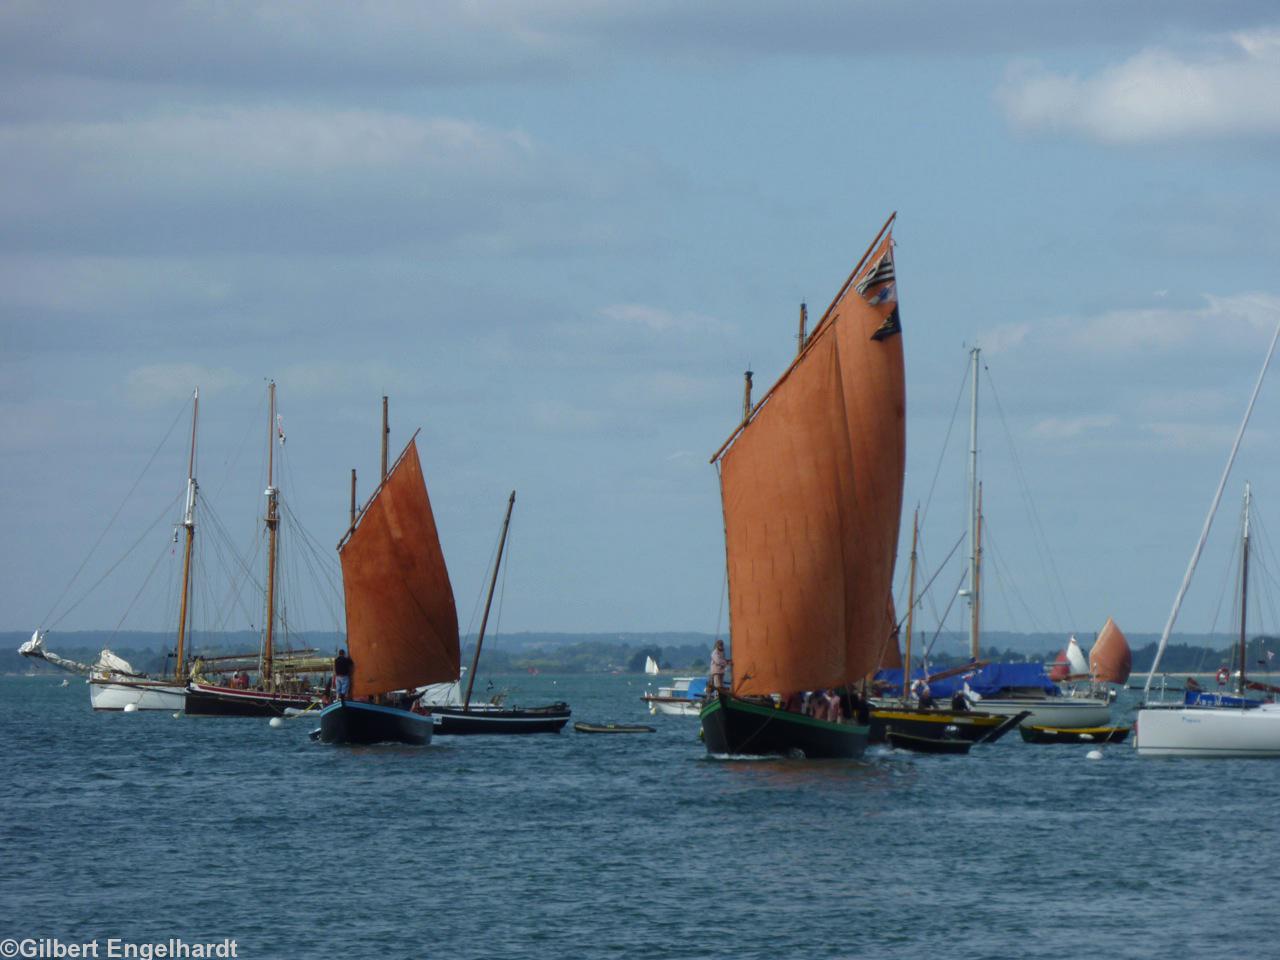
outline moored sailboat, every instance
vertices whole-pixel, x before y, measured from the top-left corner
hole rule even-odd
[[[558,733],[570,719],[571,709],[563,702],[528,708],[508,707],[499,703],[472,704],[472,695],[495,589],[510,525],[516,494],[512,490],[504,519],[494,566],[467,683],[461,705],[423,703],[423,707],[432,713],[436,733],[440,735],[517,735],[543,733]]]
[[[890,217],[808,338],[801,327],[799,355],[771,390],[753,408],[748,373],[742,424],[711,459],[718,467],[724,516],[733,667],[731,689],[720,689],[702,706],[701,721],[707,750],[712,755],[767,754],[813,757],[857,757],[865,748],[869,728],[848,718],[834,720],[779,709],[773,697],[850,686],[876,668],[883,640],[894,627],[884,599],[890,595],[901,507],[905,456],[905,397],[903,355]]]
[[[460,671],[460,647],[454,598],[418,455],[414,436],[339,545],[346,609],[348,650],[354,662],[350,698],[341,698],[321,710],[317,738],[323,742],[347,744],[394,742],[422,745],[430,742],[433,724],[430,715],[387,702],[391,693],[456,679]]]

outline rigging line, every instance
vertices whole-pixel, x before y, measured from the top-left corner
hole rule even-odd
[[[475,603],[472,610],[466,633],[467,636],[476,636],[473,630],[486,593],[486,577],[482,575]],[[487,571],[493,567],[501,537],[500,530],[493,543],[489,557],[484,569]]]
[[[1009,601],[1010,594],[1017,600],[1036,632],[1053,633],[1035,615],[1022,593],[1015,588],[1008,567],[988,526],[984,526],[984,539],[987,545],[983,551],[990,550],[991,565],[1003,589],[996,591],[1004,605],[1011,626],[1016,627],[1018,620]]]
[[[1253,513],[1253,521],[1255,526],[1258,548],[1256,552],[1257,566],[1264,580],[1274,588],[1277,583],[1271,564],[1275,560],[1269,531],[1261,512],[1255,507]],[[1258,599],[1260,616],[1267,616],[1266,623],[1273,624],[1280,622],[1276,608],[1274,590],[1254,591],[1264,595]],[[1261,609],[1265,602],[1266,611]],[[1265,635],[1266,631],[1260,631]]]
[[[177,425],[189,408],[192,401],[188,400],[178,412],[174,420],[140,472],[127,493],[87,554],[46,614],[41,623],[48,622],[58,607],[69,592],[118,518],[131,497],[168,441]],[[54,623],[62,621],[65,614]]]
[[[1143,701],[1148,697],[1151,685],[1190,582],[1208,536],[1242,439],[1276,348],[1277,341],[1280,337],[1280,322],[1275,330],[1244,415],[1236,434],[1225,466],[1200,535],[1191,557],[1159,643],[1143,689]]]
[[[1051,573],[1051,583],[1056,586],[1063,602],[1070,625],[1075,623],[1075,619],[1043,527],[1013,440],[1012,435],[989,368],[984,361],[983,368],[987,376],[989,388],[1006,436],[1025,507],[1032,522],[1033,539],[1039,539],[1040,561],[1043,569],[1047,558],[1046,578]],[[1061,616],[1051,590],[1049,595],[1055,616]]]
[[[951,599],[944,611],[943,617],[921,656],[921,662],[925,663],[932,652],[933,647],[941,633],[946,618],[949,614],[962,587],[968,574],[967,569],[962,572],[961,577],[956,589],[952,593]]]
[[[922,512],[920,523],[921,527],[925,525],[932,500],[955,424],[958,418],[958,412],[963,398],[965,386],[969,383],[970,365],[966,359],[964,366],[964,372],[953,409],[952,415],[925,502]]]
[[[925,596],[929,594],[929,589],[950,560],[965,538],[966,534],[962,533],[960,537],[925,585],[918,594],[915,599],[915,607],[919,609]],[[899,629],[905,622],[905,615],[897,621]]]
[[[49,628],[55,627],[76,609],[147,539],[158,525],[163,521],[173,507],[185,497],[185,490],[166,505],[138,539],[97,579],[84,594],[53,621],[49,623]],[[168,549],[168,543],[164,549]]]
[[[154,561],[146,577],[131,601],[125,609],[111,634],[112,639],[117,635],[138,600],[142,596],[164,557],[170,550],[166,543]]]

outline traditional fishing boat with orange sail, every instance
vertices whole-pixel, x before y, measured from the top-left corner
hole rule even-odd
[[[323,742],[347,744],[394,742],[422,745],[430,742],[434,722],[429,714],[401,705],[412,697],[395,697],[397,691],[411,691],[423,685],[457,680],[460,669],[460,644],[455,601],[416,446],[416,433],[338,546],[345,594],[348,650],[354,663],[349,698],[341,698],[322,709],[316,737]]]
[[[905,398],[903,353],[890,216],[809,336],[802,307],[799,355],[770,391],[752,407],[748,372],[742,424],[711,458],[719,473],[725,528],[732,665],[732,686],[708,697],[700,716],[709,754],[857,757],[865,750],[869,728],[852,717],[818,717],[782,709],[798,693],[848,688],[876,670],[885,639],[895,627],[886,599],[891,593],[902,501],[905,458]]]

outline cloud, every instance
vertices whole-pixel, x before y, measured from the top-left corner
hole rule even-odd
[[[979,340],[985,353],[992,355],[1009,352],[1025,341],[1027,337],[1032,331],[1032,325],[1028,323],[1014,323],[1003,325],[992,329],[982,334]]]
[[[1059,440],[1075,438],[1084,433],[1108,428],[1114,425],[1117,419],[1114,415],[1089,415],[1070,418],[1049,418],[1041,420],[1033,426],[1031,433],[1034,438],[1049,440]]]
[[[1160,446],[1178,450],[1198,451],[1211,450],[1221,451],[1224,458],[1231,445],[1238,429],[1238,424],[1226,423],[1217,424],[1167,421],[1142,424],[1141,429],[1156,440]],[[1268,442],[1268,433],[1251,425],[1247,438],[1254,444],[1264,444]]]
[[[614,304],[602,308],[599,312],[601,317],[623,329],[638,329],[654,335],[694,336],[704,334],[720,335],[733,331],[733,325],[713,317],[691,312],[675,312],[661,308],[642,304]]]
[[[169,114],[85,121],[67,119],[0,126],[0,216],[23,227],[0,236],[0,242],[27,252],[52,249],[95,255],[202,252],[379,250],[413,244],[528,233],[531,209],[543,210],[596,189],[600,178],[576,169],[573,158],[552,157],[523,132],[450,117],[420,117],[392,111],[296,106],[200,107]]]
[[[1272,333],[1280,317],[1280,296],[1264,293],[1246,293],[1226,296],[1205,295],[1203,306],[1188,308],[1144,308],[1117,310],[1089,317],[1055,319],[1036,326],[1026,332],[1019,340],[1045,347],[1103,355],[1125,355],[1157,351],[1177,351],[1191,347],[1200,353],[1208,345],[1248,344],[1250,349]]]
[[[1077,135],[1107,143],[1135,143],[1280,135],[1280,98],[1274,94],[1280,86],[1280,29],[1243,31],[1215,39],[1191,56],[1157,48],[1143,50],[1126,61],[1108,67],[1091,76],[1056,73],[1037,63],[1020,63],[1011,67],[996,95],[1010,123],[1023,130]]]

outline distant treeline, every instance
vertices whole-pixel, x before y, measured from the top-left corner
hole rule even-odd
[[[536,671],[550,673],[641,673],[647,657],[654,657],[664,672],[698,673],[706,670],[714,635],[693,632],[576,634],[543,632],[503,634],[486,639],[480,674]],[[92,664],[104,646],[128,660],[139,672],[162,673],[172,669],[173,636],[162,633],[88,631],[50,634],[45,646],[60,657]],[[1223,665],[1234,666],[1235,645],[1230,637],[1176,635],[1162,658],[1162,672],[1179,673],[1213,672]],[[991,633],[985,635],[994,642],[981,650],[981,659],[996,662],[1052,661],[1066,644],[1062,637],[1046,634]],[[257,651],[260,641],[256,632],[194,634],[191,650],[208,656]],[[31,637],[27,632],[0,633],[0,675],[55,669],[47,664],[19,656],[16,649]],[[1280,637],[1261,636],[1250,639],[1245,669],[1257,673],[1278,665],[1273,656],[1280,651]],[[932,669],[942,669],[964,663],[968,655],[951,652],[962,646],[960,633],[938,637],[928,658]],[[294,635],[289,641],[292,648],[311,647],[324,656],[345,644],[345,635],[329,632]],[[1158,637],[1142,634],[1128,637],[1134,650],[1134,673],[1145,672],[1153,660]],[[462,664],[469,664],[474,650],[474,635],[463,639]],[[1092,642],[1092,637],[1081,639],[1086,652]]]

